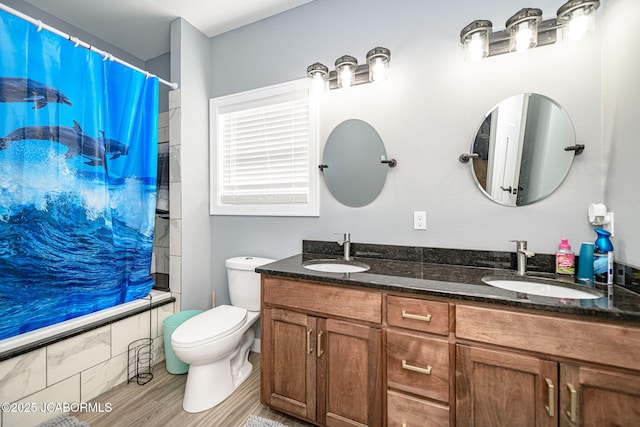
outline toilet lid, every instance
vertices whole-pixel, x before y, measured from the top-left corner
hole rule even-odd
[[[243,308],[226,305],[221,305],[197,315],[187,320],[175,330],[171,336],[172,343],[182,347],[190,347],[200,345],[204,343],[222,338],[234,332],[243,326],[247,317],[247,310]]]

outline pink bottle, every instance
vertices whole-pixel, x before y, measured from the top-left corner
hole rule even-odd
[[[575,275],[575,254],[571,251],[571,247],[566,238],[563,238],[556,253],[556,274],[560,275],[573,276]]]

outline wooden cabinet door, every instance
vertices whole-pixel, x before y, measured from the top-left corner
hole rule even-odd
[[[382,425],[381,348],[381,330],[369,326],[331,319],[318,319],[317,353],[318,371],[318,394],[317,423],[331,427],[364,426],[376,427]]]
[[[316,420],[316,346],[317,319],[311,316],[281,309],[263,308],[262,314],[261,363],[261,397],[262,403],[296,416],[310,420]]]
[[[640,377],[604,370],[562,364],[560,368],[560,427],[593,427],[612,426],[631,427],[640,426]]]
[[[557,389],[558,367],[557,363],[506,351],[488,349],[462,345],[456,345],[456,423],[460,426],[492,427],[497,426],[541,427],[558,425],[557,409]]]

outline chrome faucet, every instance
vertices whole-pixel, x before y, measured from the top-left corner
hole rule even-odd
[[[351,246],[350,237],[350,233],[333,233],[338,235],[341,234],[343,235],[343,240],[339,240],[337,243],[344,248],[344,259],[345,261],[349,261],[351,260],[350,251],[350,244]]]
[[[534,252],[527,250],[527,241],[521,240],[511,240],[511,242],[515,242],[517,246],[517,253],[516,251],[517,259],[517,274],[521,276],[526,275],[526,270],[527,258],[532,258],[535,254]]]

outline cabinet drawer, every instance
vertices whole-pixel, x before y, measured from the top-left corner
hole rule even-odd
[[[420,331],[444,335],[448,335],[449,331],[449,307],[448,303],[423,300],[419,299],[393,296],[388,296],[387,301],[387,320],[389,325]]]
[[[456,308],[456,337],[524,350],[534,350],[541,353],[616,366],[636,370],[640,369],[640,328],[554,317],[550,315],[542,315],[459,304]]]
[[[387,350],[386,354],[387,366],[387,383],[389,387],[418,395],[445,402],[449,401],[450,366],[449,361],[449,342],[441,340],[422,337],[416,334],[392,331],[387,331]]]
[[[380,324],[382,320],[382,294],[378,292],[344,288],[339,287],[263,276],[262,283],[262,299],[265,304],[280,306],[326,315],[331,315]]]
[[[449,426],[449,408],[446,406],[405,395],[392,391],[387,391],[387,427],[424,427]]]

